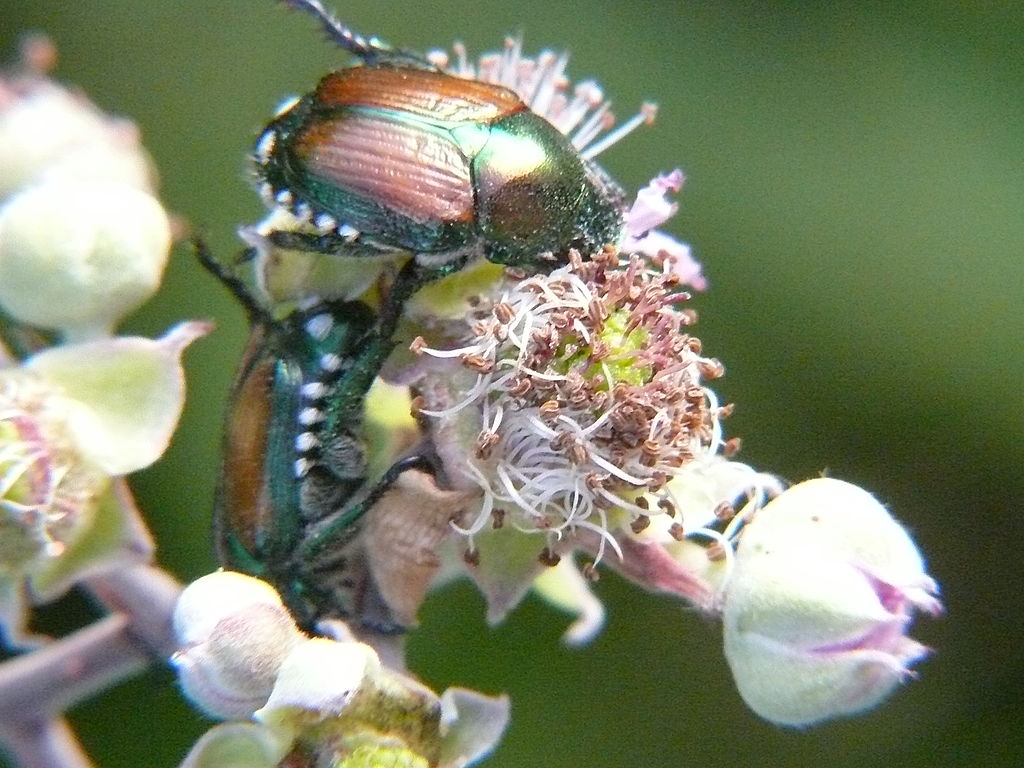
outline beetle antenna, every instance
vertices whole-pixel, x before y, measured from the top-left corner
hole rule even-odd
[[[286,5],[293,9],[304,11],[311,14],[317,19],[328,38],[332,40],[343,49],[358,57],[367,63],[371,63],[383,53],[390,53],[392,49],[385,43],[374,37],[369,39],[363,37],[344,25],[339,20],[326,10],[319,0],[280,0]]]
[[[192,241],[192,246],[201,265],[221,281],[224,285],[244,307],[253,323],[269,320],[270,315],[267,309],[259,302],[245,282],[232,270],[228,268],[215,257],[206,242],[200,236],[193,236]]]
[[[316,18],[328,38],[345,50],[361,59],[366,65],[374,65],[383,60],[397,63],[403,66],[411,66],[424,69],[436,69],[432,64],[421,56],[407,51],[393,48],[376,37],[365,38],[343,24],[324,7],[320,0],[279,0],[291,9],[305,11]]]

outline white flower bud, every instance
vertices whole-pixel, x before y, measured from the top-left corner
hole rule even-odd
[[[147,193],[122,182],[58,179],[32,186],[10,199],[0,212],[0,304],[20,322],[61,331],[71,340],[107,335],[118,320],[149,298],[159,285],[167,260],[171,239],[169,219],[159,202]]]
[[[311,713],[318,719],[324,716],[339,714],[345,709],[366,682],[380,670],[381,664],[376,652],[367,645],[353,642],[339,642],[325,638],[312,638],[294,647],[282,664],[276,683],[265,706],[254,714],[258,720],[271,723],[289,719],[293,713]]]
[[[183,647],[170,659],[178,672],[180,682],[186,696],[211,716],[226,719],[244,719],[265,704],[273,688],[283,661],[293,647],[305,639],[282,604],[278,595],[270,586],[254,578],[231,572],[219,572],[199,579],[184,590],[176,606],[173,619],[176,634]]]
[[[822,477],[792,487],[759,511],[742,535],[724,597],[725,652],[739,690],[746,703],[763,718],[782,725],[801,726],[870,709],[887,697],[909,674],[909,667],[928,653],[926,648],[905,635],[915,609],[939,613],[935,583],[925,574],[922,559],[908,534],[869,493],[847,483]]]
[[[106,179],[121,181],[142,189],[151,189],[153,182],[152,163],[139,142],[138,130],[129,120],[107,116],[81,94],[42,77],[24,80],[0,82],[0,96],[4,97],[0,110],[0,200],[34,182],[53,177]]]

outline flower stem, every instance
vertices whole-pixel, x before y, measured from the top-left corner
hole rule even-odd
[[[48,645],[0,664],[0,736],[6,740],[8,733],[19,731],[54,717],[105,688],[142,671],[150,665],[151,656],[130,633],[131,622],[125,615],[112,615]]]
[[[5,723],[3,730],[3,736],[11,752],[18,756],[20,768],[92,768],[93,764],[82,750],[67,722],[62,717],[36,721],[26,721],[11,727]]]
[[[153,663],[167,658],[175,647],[171,623],[173,607],[181,588],[172,577],[154,566],[141,565],[91,577],[84,584],[113,614],[32,652],[0,663],[0,741],[10,750],[19,768],[88,768],[91,764],[80,748],[61,714],[78,703],[119,682],[142,672]]]

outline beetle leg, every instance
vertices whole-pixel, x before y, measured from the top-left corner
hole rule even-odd
[[[320,234],[282,230],[275,230],[266,235],[266,240],[275,248],[321,254],[370,257],[383,255],[405,253],[400,249],[382,247],[371,242],[361,240],[357,237],[352,237],[336,233]]]

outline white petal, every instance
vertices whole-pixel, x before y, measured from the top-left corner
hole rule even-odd
[[[192,748],[179,768],[275,768],[284,757],[290,747],[290,742],[274,730],[263,725],[248,723],[230,723],[216,726],[201,737]]]
[[[341,643],[324,638],[313,638],[297,645],[285,659],[270,697],[265,706],[254,714],[258,720],[270,723],[286,720],[293,709],[323,715],[336,715],[345,709],[367,679],[380,668],[380,661],[373,649],[360,643]]]
[[[509,719],[509,700],[507,696],[489,697],[468,689],[450,688],[441,695],[441,730],[443,739],[438,764],[439,768],[462,768],[479,760],[493,751],[507,726]]]
[[[533,589],[548,602],[573,614],[577,618],[562,637],[568,645],[575,646],[586,644],[596,636],[602,628],[605,620],[605,610],[603,605],[590,588],[590,584],[569,556],[565,557],[555,566],[542,571],[533,584]]]
[[[770,548],[778,542],[791,541],[795,536],[813,548],[827,548],[893,586],[919,591],[935,588],[934,582],[925,574],[923,557],[908,533],[873,495],[858,486],[832,478],[816,478],[793,486],[777,497],[758,514],[742,536],[746,547]]]
[[[922,560],[909,536],[871,495],[850,484],[826,478],[795,485],[758,511],[741,536],[723,599],[724,649],[741,696],[754,711],[769,721],[797,727],[870,709],[886,698],[909,673],[909,666],[927,654],[927,649],[905,635],[915,606],[929,608],[931,604],[909,590],[920,590],[937,606],[927,589],[933,582],[924,574]]]
[[[170,440],[183,407],[185,382],[180,356],[187,345],[209,331],[208,323],[181,323],[157,341],[136,337],[123,337],[47,349],[26,361],[24,367],[63,389],[68,405],[68,427],[81,453],[109,475],[120,475],[146,467],[161,456]]]

